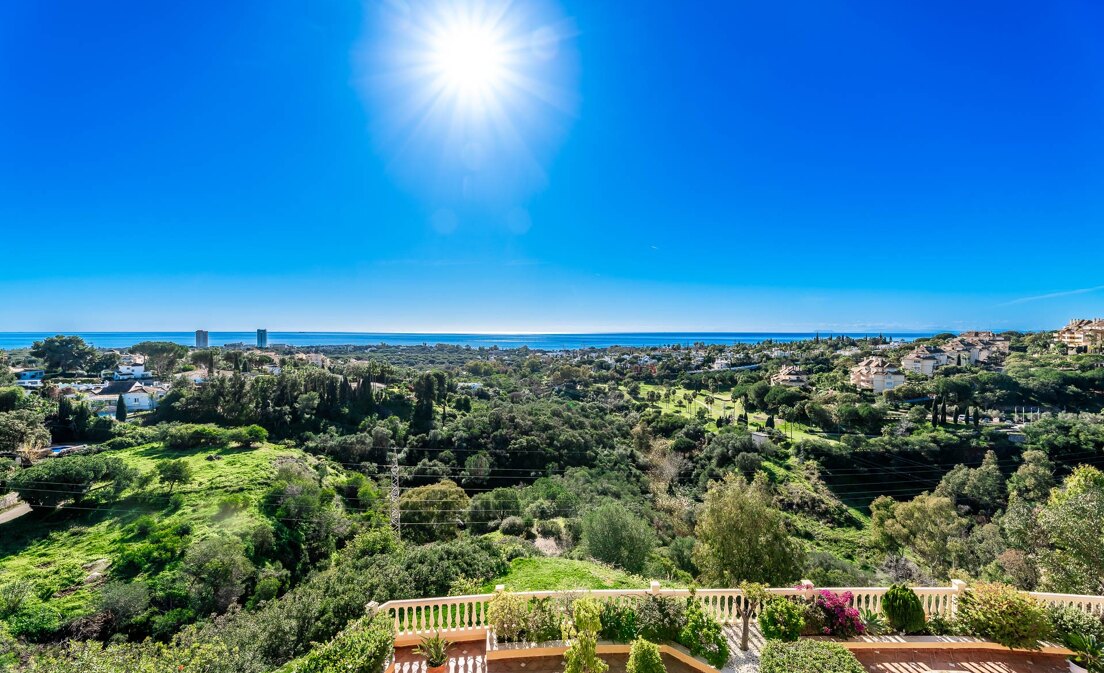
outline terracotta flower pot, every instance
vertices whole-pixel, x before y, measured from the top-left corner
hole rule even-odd
[[[439,666],[429,666],[427,662],[426,673],[446,673],[448,670],[448,664],[446,663]]]

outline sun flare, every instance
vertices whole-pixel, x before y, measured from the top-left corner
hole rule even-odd
[[[506,52],[504,42],[489,26],[462,24],[447,27],[434,37],[432,48],[433,62],[446,86],[462,94],[473,94],[490,93],[502,85],[506,66]]]
[[[470,203],[510,202],[544,185],[544,164],[562,140],[576,109],[575,28],[561,13],[555,0],[429,0],[419,1],[389,0],[380,16],[380,30],[370,36],[371,58],[364,61],[372,70],[370,79],[376,114],[374,121],[394,154],[393,169],[436,199]]]

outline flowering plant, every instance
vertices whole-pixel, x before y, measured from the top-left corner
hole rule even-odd
[[[862,635],[866,629],[861,618],[859,610],[850,605],[853,597],[851,592],[845,592],[837,594],[827,590],[823,590],[818,592],[814,599],[814,604],[824,616],[823,634],[837,637],[846,638]]]

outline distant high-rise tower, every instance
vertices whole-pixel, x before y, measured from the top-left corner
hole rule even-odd
[[[209,333],[205,330],[195,330],[195,344],[196,348],[207,348],[209,345]]]
[[[267,329],[257,329],[257,348],[267,348],[268,340]]]

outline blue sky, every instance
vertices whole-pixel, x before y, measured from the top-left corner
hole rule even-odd
[[[672,2],[540,1],[503,8],[512,39],[551,29],[556,48],[522,64],[525,77],[552,93],[500,91],[500,116],[475,121],[477,144],[453,123],[464,110],[423,111],[410,102],[426,85],[403,59],[419,49],[409,24],[470,10],[462,0],[399,2],[46,2],[11,0],[0,9],[0,330],[269,329],[397,331],[530,331],[1055,328],[1073,316],[1104,315],[1104,40],[1104,5],[1091,2]]]

